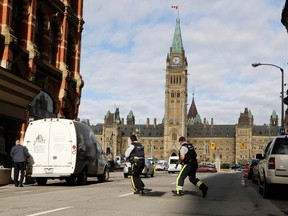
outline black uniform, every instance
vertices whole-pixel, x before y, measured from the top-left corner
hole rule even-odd
[[[131,145],[135,146],[130,154],[129,159],[131,163],[131,167],[132,171],[131,176],[131,182],[132,186],[136,193],[143,193],[144,188],[144,184],[140,177],[140,173],[141,175],[143,168],[144,170],[145,163],[145,159],[144,148],[141,143],[137,142],[132,142]]]
[[[183,162],[183,166],[180,172],[177,177],[176,182],[176,191],[173,191],[176,196],[179,195],[181,197],[184,183],[184,181],[188,175],[189,176],[189,180],[202,191],[204,197],[206,196],[208,188],[204,183],[197,178],[196,177],[196,173],[198,166],[197,158],[197,154],[192,144],[186,142],[182,144],[182,145],[179,152],[179,159],[180,157],[180,152],[186,152],[185,157]]]

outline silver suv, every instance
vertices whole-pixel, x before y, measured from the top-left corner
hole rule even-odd
[[[263,156],[257,153],[256,158],[260,160],[258,164],[258,175],[259,175],[258,179],[259,191],[263,196],[263,198],[268,198],[271,193],[273,187],[278,186],[282,187],[283,186],[288,186],[288,135],[280,135],[275,138],[268,144],[266,148]]]

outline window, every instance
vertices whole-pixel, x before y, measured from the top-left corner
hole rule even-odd
[[[12,28],[14,32],[14,36],[18,39],[19,43],[21,39],[22,25],[22,19],[23,7],[23,3],[18,1],[13,1],[13,5],[12,20]]]
[[[44,16],[41,12],[40,10],[37,10],[35,28],[35,43],[37,47],[37,48],[40,53],[43,52],[42,40],[44,33],[43,29],[44,27],[44,21],[43,16]]]
[[[55,23],[51,23],[50,32],[50,36],[49,49],[50,47],[49,60],[50,64],[53,64],[51,65],[56,66],[56,60],[58,48],[58,29],[56,24]]]
[[[72,36],[70,35],[68,36],[67,49],[67,56],[66,63],[70,71],[74,71],[75,70],[74,66],[75,52],[75,43]]]

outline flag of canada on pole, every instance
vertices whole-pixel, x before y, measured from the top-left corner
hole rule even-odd
[[[173,8],[177,10],[178,10],[178,6],[171,6],[171,8]]]

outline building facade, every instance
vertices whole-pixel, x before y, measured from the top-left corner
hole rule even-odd
[[[9,166],[11,165],[9,154],[10,150],[15,143],[15,139],[23,139],[27,124],[31,120],[50,117],[77,119],[82,89],[84,84],[80,72],[80,57],[82,29],[84,24],[82,11],[83,7],[83,0],[55,0],[51,1],[41,0],[0,0],[1,21],[0,32],[0,50],[1,54],[0,59],[0,165]]]
[[[187,74],[188,66],[182,39],[179,19],[176,19],[176,25],[171,47],[166,59],[166,67],[165,102],[164,107],[165,111],[163,121],[158,124],[155,118],[152,124],[148,118],[145,124],[135,124],[135,117],[132,111],[126,116],[126,125],[123,117],[121,119],[118,107],[113,114],[109,110],[104,119],[104,123],[91,126],[96,134],[96,138],[102,143],[102,147],[106,150],[111,160],[115,159],[117,155],[123,155],[129,143],[129,138],[131,134],[136,134],[143,145],[144,145],[146,157],[153,157],[166,160],[171,156],[178,155],[179,146],[178,139],[182,135],[187,136],[187,140],[193,144],[198,154],[198,158],[199,162],[215,162],[219,164],[232,163],[246,164],[259,153],[263,153],[263,150],[273,137],[277,135],[279,130],[277,114],[273,111],[271,116],[269,125],[254,125],[254,120],[251,111],[245,108],[243,113],[240,113],[238,121],[236,119],[234,125],[219,125],[215,124],[212,118],[210,124],[204,117],[203,122],[198,113],[194,96],[191,101],[189,110],[187,113],[187,93],[188,79]]]

